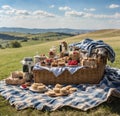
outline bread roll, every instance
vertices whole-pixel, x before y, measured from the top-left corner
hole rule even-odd
[[[37,90],[41,91],[45,89],[45,86],[43,85],[39,86],[37,86]]]
[[[68,85],[65,87],[67,91],[68,90],[73,87],[71,86],[73,85]]]
[[[60,89],[61,96],[62,95],[68,95],[69,93],[69,91],[64,87]]]
[[[49,91],[45,93],[49,96],[55,96],[55,92],[52,90]]]
[[[71,93],[75,92],[76,90],[77,92],[77,88],[73,87],[74,88],[70,88],[69,91]]]
[[[37,84],[35,83],[34,84],[33,83],[31,87],[33,88],[31,89],[37,90]]]
[[[55,87],[56,88],[62,88],[64,86],[60,84],[56,84]]]
[[[54,92],[56,93],[60,93],[60,88],[53,88]]]

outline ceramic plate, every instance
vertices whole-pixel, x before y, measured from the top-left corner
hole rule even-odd
[[[28,89],[34,92],[42,93],[48,90],[47,88],[44,89],[40,91],[41,90],[36,90],[31,87]]]

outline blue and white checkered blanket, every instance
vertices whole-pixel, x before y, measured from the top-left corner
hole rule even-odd
[[[98,84],[94,85],[86,84],[72,85],[78,87],[78,91],[74,92],[74,93],[67,96],[51,97],[48,96],[43,93],[36,93],[29,90],[23,90],[18,86],[6,85],[4,81],[0,81],[0,95],[4,97],[8,100],[9,100],[10,104],[15,106],[17,110],[21,110],[30,107],[40,110],[44,110],[53,111],[60,108],[64,106],[68,106],[86,111],[87,110],[97,106],[106,101],[113,92],[113,91],[119,93],[117,94],[120,98],[120,69],[107,67],[106,68],[103,80]]]

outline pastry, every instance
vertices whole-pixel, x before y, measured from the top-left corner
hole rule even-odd
[[[56,88],[62,88],[64,86],[60,84],[56,84],[55,87]]]
[[[23,77],[23,72],[21,71],[16,71],[12,72],[10,77],[9,77],[5,80],[6,84],[19,85],[23,84],[24,82],[25,84],[25,79]]]
[[[73,87],[69,89],[69,92],[72,93],[78,90],[76,89],[78,88]]]
[[[37,83],[39,87],[40,86],[46,86],[42,83]]]
[[[21,71],[15,71],[11,73],[11,77],[14,78],[24,79],[23,78],[23,72]]]
[[[31,86],[32,90],[35,90],[41,92],[46,91],[46,86],[42,83],[33,83]]]
[[[43,66],[47,65],[46,64],[45,61],[40,61],[40,65]]]
[[[58,62],[57,61],[53,61],[51,64],[52,67],[57,67],[58,66]]]
[[[5,79],[6,84],[16,85],[20,85],[24,83],[25,83],[25,79],[23,79],[8,77],[10,78]]]
[[[33,83],[31,87],[33,88],[31,89],[37,90],[37,86],[39,86],[35,83],[34,84]]]
[[[55,92],[52,90],[49,91],[45,93],[45,94],[52,97],[52,96],[56,96]]]
[[[54,88],[51,90],[50,90],[47,92],[45,94],[52,97],[63,96],[65,96],[74,92],[77,91],[77,88],[71,86],[73,85],[68,85],[63,87],[62,85],[58,84],[56,84]]]
[[[43,89],[44,91],[46,87],[43,85],[39,86],[41,85],[37,86],[37,90],[42,91]]]
[[[60,88],[53,88],[54,92],[56,93],[60,93]]]
[[[68,85],[65,87],[67,91],[68,90],[73,87],[71,86],[73,85]]]
[[[64,87],[60,89],[60,94],[63,95],[68,95],[69,93],[69,91]]]
[[[58,64],[58,66],[65,66],[65,61],[59,61]]]

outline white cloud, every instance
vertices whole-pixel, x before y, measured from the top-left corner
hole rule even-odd
[[[111,4],[110,6],[109,4],[109,8],[113,9],[116,8],[120,7],[120,5],[115,4]]]
[[[64,11],[71,10],[71,8],[67,6],[63,6],[65,7],[59,7],[59,9],[60,11]]]
[[[50,5],[49,8],[54,8],[56,6],[54,5]]]
[[[86,14],[83,12],[71,11],[66,11],[65,14],[65,16],[69,16],[78,17],[82,17]]]
[[[15,9],[10,9],[12,10],[8,10],[4,12],[5,14],[9,15],[13,15],[17,12],[16,11]]]
[[[66,11],[65,14],[65,16],[77,17],[81,17],[94,18],[102,18],[100,19],[105,18],[115,18],[113,19],[117,18],[115,19],[120,18],[120,13],[116,13],[112,15],[99,14],[95,14],[83,12],[73,11]]]
[[[76,11],[72,10],[74,11],[67,11],[65,12],[65,16],[78,17],[94,17],[94,14],[84,12],[80,12]]]
[[[16,10],[15,14],[18,15],[30,15],[30,12],[29,12],[25,10]]]
[[[55,15],[51,13],[45,12],[47,11],[38,10],[36,11],[35,12],[34,10],[33,15],[37,15],[47,17],[55,17]]]
[[[55,15],[51,13],[45,11],[39,10],[38,10],[31,12],[23,9],[19,10],[20,9],[15,9],[8,5],[4,5],[3,7],[2,5],[2,10],[0,10],[0,14],[8,15],[9,17],[9,15],[16,16],[16,15],[19,16],[23,15],[25,16],[29,16],[29,15],[33,16],[37,15],[36,16],[51,17],[55,17]],[[52,7],[53,7],[53,6],[52,5]]]
[[[13,15],[16,11],[17,10],[8,5],[4,5],[1,7],[2,9],[0,12],[0,14],[9,15]]]
[[[11,10],[12,8],[12,7],[8,5],[4,5],[3,4],[2,9],[7,10]]]
[[[97,9],[93,8],[89,8],[91,9],[84,8],[84,11],[95,11]]]

